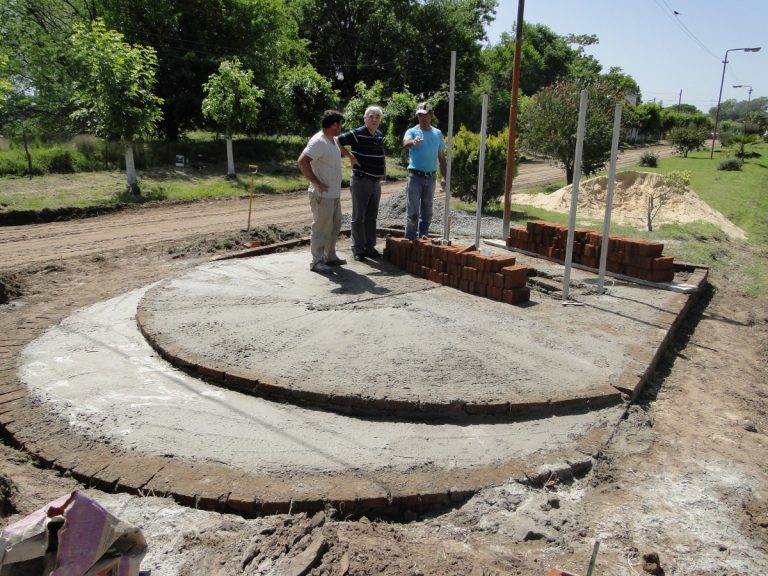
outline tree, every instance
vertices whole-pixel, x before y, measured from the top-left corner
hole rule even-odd
[[[369,86],[381,78],[387,92],[394,92],[409,86],[413,93],[425,97],[441,89],[448,82],[451,50],[457,51],[456,90],[467,90],[474,81],[480,68],[481,41],[485,39],[485,26],[492,22],[497,0],[356,0],[289,0],[289,5],[296,11],[301,37],[308,39],[314,65],[321,75],[330,78],[344,101],[352,96],[357,82],[363,81]]]
[[[689,152],[704,148],[704,143],[708,136],[707,129],[693,125],[687,126],[677,126],[670,131],[668,139],[678,152],[687,158]]]
[[[29,147],[29,142],[37,130],[38,126],[38,116],[35,98],[26,94],[22,91],[16,90],[9,82],[0,93],[0,127],[2,127],[2,135],[8,138],[16,138],[21,139],[27,161],[29,178],[33,178],[33,166],[31,153]]]
[[[277,124],[297,134],[306,134],[317,130],[323,111],[336,108],[339,100],[338,95],[327,78],[322,77],[311,65],[307,64],[294,68],[285,68],[278,79],[280,101],[282,105],[280,111],[269,111],[276,115],[281,114],[285,117]],[[273,99],[270,104],[274,103]]]
[[[222,128],[226,136],[228,170],[227,177],[235,177],[235,171],[232,146],[232,139],[235,132],[239,130],[248,130],[255,126],[260,107],[259,102],[265,92],[253,84],[253,72],[242,68],[238,59],[222,62],[217,73],[210,76],[207,83],[203,86],[203,90],[206,95],[202,103],[202,112],[205,117],[211,119]]]
[[[452,185],[451,196],[457,197],[466,202],[473,202],[477,199],[479,167],[480,134],[469,131],[462,125],[453,140],[452,179]],[[483,187],[482,210],[503,193],[508,146],[509,132],[507,128],[502,132],[486,137],[486,144]],[[515,162],[515,172],[519,164]]]
[[[673,171],[663,176],[665,186],[660,188],[651,188],[647,195],[646,202],[646,217],[647,231],[653,232],[653,220],[666,201],[676,195],[678,196],[684,194],[690,183],[691,175],[691,171]]]
[[[0,56],[4,61],[4,77],[14,91],[25,98],[32,99],[35,105],[35,136],[48,135],[63,135],[71,133],[70,115],[73,111],[70,98],[74,76],[79,72],[72,61],[70,39],[76,24],[90,22],[93,17],[88,0],[14,0],[0,3]]]
[[[88,27],[79,23],[71,40],[74,58],[80,68],[80,75],[73,88],[72,101],[76,110],[71,116],[90,132],[107,139],[119,138],[125,144],[125,159],[128,190],[137,195],[140,191],[134,163],[133,144],[135,139],[149,135],[154,131],[156,123],[162,118],[162,99],[156,96],[153,91],[155,84],[156,55],[153,49],[124,42],[122,34],[113,30],[108,30],[102,20],[97,19]]]
[[[566,172],[567,183],[572,183],[574,173],[575,153],[581,85],[568,81],[549,86],[532,97],[532,102],[527,107],[520,120],[521,138],[525,150],[555,159],[562,163]],[[583,174],[590,175],[603,168],[610,158],[614,110],[615,104],[621,99],[621,95],[616,93],[613,87],[603,82],[597,82],[588,86],[588,104],[581,166]]]
[[[98,5],[101,13],[110,27],[122,32],[129,41],[156,48],[158,59],[158,95],[164,99],[163,116],[159,129],[167,140],[176,140],[184,131],[202,126],[202,86],[224,60],[239,58],[245,68],[252,70],[259,86],[265,90],[269,110],[274,113],[275,129],[292,120],[287,112],[280,83],[285,71],[300,67],[308,63],[307,43],[300,39],[295,18],[284,0],[171,0],[99,0]]]

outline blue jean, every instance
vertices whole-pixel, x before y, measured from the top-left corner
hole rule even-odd
[[[434,175],[427,177],[409,173],[406,189],[406,215],[405,238],[412,239],[427,235],[431,224],[433,209],[433,202],[436,182]]]

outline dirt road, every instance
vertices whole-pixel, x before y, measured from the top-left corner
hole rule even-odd
[[[13,268],[22,265],[52,261],[141,245],[146,245],[194,236],[229,234],[246,227],[248,219],[248,199],[236,198],[191,203],[140,207],[113,214],[80,220],[23,226],[0,227],[0,270]],[[311,219],[304,192],[274,196],[259,196],[254,199],[251,221],[252,226],[275,225],[281,227],[296,227],[310,225]],[[563,170],[551,163],[538,161],[522,164],[513,186],[516,191],[564,180]],[[671,155],[674,151],[666,145],[650,148],[626,151],[621,155],[618,166],[635,164],[643,152],[651,150],[663,156]],[[402,192],[404,183],[396,182],[383,185],[383,197]],[[347,191],[342,193],[342,211],[351,212],[351,200]]]

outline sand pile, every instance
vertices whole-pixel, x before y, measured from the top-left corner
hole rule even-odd
[[[672,222],[687,223],[698,221],[710,222],[717,226],[730,237],[742,239],[746,237],[744,231],[728,220],[724,215],[707,205],[690,187],[682,193],[675,193],[665,185],[663,176],[653,173],[630,171],[616,174],[611,221],[615,223],[645,229],[647,220],[647,206],[649,194],[654,196],[654,205],[660,207],[653,220],[654,226]],[[607,175],[580,182],[577,212],[577,218],[603,221],[608,180]],[[538,207],[553,211],[565,212],[570,211],[571,185],[549,194],[512,194],[512,203]]]

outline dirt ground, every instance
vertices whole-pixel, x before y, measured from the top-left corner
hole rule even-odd
[[[670,350],[640,401],[632,407],[589,474],[535,488],[512,482],[486,489],[458,509],[425,516],[414,513],[401,522],[341,519],[332,509],[311,519],[297,514],[248,520],[191,510],[188,523],[176,520],[172,533],[152,528],[160,519],[157,500],[126,496],[146,522],[150,546],[162,550],[165,568],[152,567],[152,574],[472,574],[542,574],[554,565],[584,575],[596,540],[601,542],[594,575],[643,575],[643,553],[654,551],[660,556],[661,575],[742,575],[767,573],[768,562],[768,300],[745,297],[727,277],[713,277],[711,287]],[[303,194],[285,198],[268,197],[256,203],[257,229],[253,234],[238,233],[247,205],[239,201],[215,201],[172,207],[138,209],[87,220],[0,229],[0,286],[8,303],[0,305],[0,387],[13,385],[18,352],[46,329],[79,308],[187,270],[253,236],[271,240],[304,232],[309,220]],[[76,482],[39,466],[34,457],[7,445],[0,445],[0,491],[4,525],[76,487]]]

